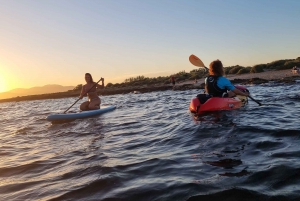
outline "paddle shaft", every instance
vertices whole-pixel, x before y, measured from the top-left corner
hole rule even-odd
[[[254,99],[254,98],[249,95],[248,97],[255,102],[260,106],[262,106],[262,104],[258,101]]]
[[[77,100],[66,110],[63,112],[65,113],[73,106],[80,100],[80,98]],[[87,93],[99,83],[102,79],[102,76],[99,81],[92,86],[86,93]]]

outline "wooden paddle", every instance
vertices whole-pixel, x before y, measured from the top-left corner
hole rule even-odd
[[[200,59],[196,56],[192,54],[192,55],[189,56],[189,61],[194,65],[198,67],[204,67],[208,72],[208,69]],[[255,102],[260,106],[262,106],[262,104],[258,101],[254,99],[254,98],[249,95],[248,97]]]
[[[79,97],[79,99],[74,102],[76,103],[74,103],[66,110],[63,112],[65,113],[73,106],[81,99]],[[86,93],[87,93],[99,83],[102,79],[102,76],[99,81],[92,86]]]

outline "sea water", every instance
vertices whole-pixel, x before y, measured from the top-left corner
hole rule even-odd
[[[300,199],[300,95],[299,84],[271,84],[257,86],[247,86],[253,97],[265,105],[261,106],[250,100],[247,106],[237,110],[209,114],[196,122],[188,110],[190,100],[202,90],[164,91],[140,94],[126,94],[101,97],[103,104],[116,105],[117,109],[99,116],[60,124],[52,124],[44,119],[50,114],[62,112],[76,101],[76,98],[57,99],[4,103],[0,104],[0,200],[173,200],[242,200],[247,198],[251,200],[274,199]],[[79,103],[72,108],[71,112],[78,112]]]

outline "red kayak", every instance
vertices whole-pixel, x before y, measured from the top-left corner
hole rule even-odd
[[[247,97],[238,95],[238,96],[231,98],[210,97],[208,95],[204,94],[199,94],[197,97],[192,99],[189,108],[190,111],[196,115],[202,114],[204,112],[216,111],[225,110],[232,110],[237,109],[243,106],[248,102]],[[240,86],[235,87],[241,90],[248,90],[244,87]]]

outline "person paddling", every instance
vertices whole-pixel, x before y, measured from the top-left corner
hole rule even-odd
[[[209,75],[205,80],[205,89],[208,94],[214,97],[233,97],[237,95],[248,96],[249,96],[249,92],[243,92],[235,87],[227,78],[223,77],[224,73],[224,68],[222,63],[220,60],[216,60],[212,62],[211,62],[209,66]]]
[[[90,73],[86,73],[85,76],[85,80],[87,84],[83,85],[82,88],[79,99],[80,98],[81,99],[87,94],[89,101],[83,102],[80,106],[80,110],[84,111],[89,110],[101,109],[100,108],[101,100],[97,94],[97,88],[104,88],[104,78],[101,79],[102,83],[102,85],[98,84],[95,83]]]

